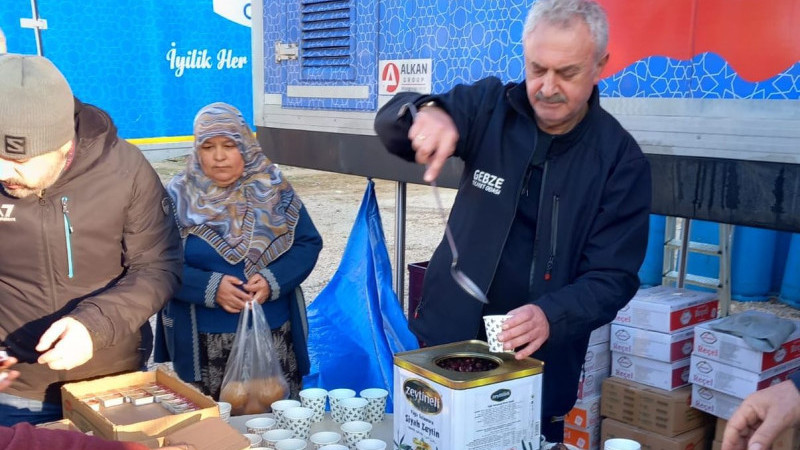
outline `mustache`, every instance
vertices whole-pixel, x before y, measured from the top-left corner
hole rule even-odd
[[[546,103],[554,104],[561,103],[566,103],[566,99],[563,95],[559,94],[555,94],[549,97],[544,96],[541,91],[540,91],[535,94],[535,100]]]

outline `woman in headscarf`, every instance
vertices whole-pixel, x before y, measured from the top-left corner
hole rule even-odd
[[[218,400],[228,356],[232,347],[239,316],[247,301],[253,299],[262,307],[272,332],[273,342],[293,399],[297,397],[301,384],[301,377],[308,372],[309,364],[306,343],[305,306],[299,286],[313,269],[322,246],[322,240],[301,201],[277,166],[266,158],[241,114],[236,108],[224,103],[213,103],[201,109],[194,120],[194,152],[188,157],[186,169],[168,183],[167,190],[174,203],[176,218],[184,243],[183,285],[177,294],[160,312],[155,359],[160,362],[172,360],[176,371],[183,380],[196,383],[207,394]]]

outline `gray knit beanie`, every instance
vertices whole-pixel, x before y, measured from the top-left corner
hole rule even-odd
[[[49,60],[43,57],[14,54],[2,54],[0,58],[0,157],[8,159],[25,159],[41,155],[59,149],[74,137],[74,101],[71,90],[65,78]]]

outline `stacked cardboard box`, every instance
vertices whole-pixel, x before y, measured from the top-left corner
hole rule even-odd
[[[693,391],[692,406],[723,419],[728,419],[748,395],[758,390],[783,381],[800,369],[800,321],[796,321],[795,331],[790,335],[779,349],[773,352],[760,352],[749,346],[743,338],[727,333],[715,330],[714,325],[723,319],[698,325],[694,331],[694,344],[691,358],[690,375]],[[747,314],[765,315],[769,314],[749,310]]]
[[[692,328],[696,325],[716,318],[718,301],[715,293],[710,293],[661,286],[640,290],[628,304],[620,310],[612,324],[610,343],[612,354],[612,376],[618,377],[667,390],[675,389],[688,384],[690,357],[694,335]]]
[[[575,446],[582,450],[594,450],[599,449],[600,427],[600,398],[602,382],[610,375],[610,352],[609,348],[610,330],[610,325],[607,324],[593,331],[590,337],[589,346],[586,353],[578,393],[578,399],[574,407],[565,418],[565,427],[564,442]]]
[[[688,385],[690,358],[693,346],[694,333],[693,329],[696,325],[716,318],[718,305],[717,294],[660,286],[653,288],[640,290],[627,306],[620,310],[612,324],[609,346],[612,352],[611,377],[604,381],[602,388],[601,414],[604,418],[601,427],[601,441],[615,437],[623,437],[637,440],[645,450],[683,450],[705,445],[708,434],[706,415],[690,407],[691,389]]]
[[[685,450],[695,448],[704,448],[708,431],[708,415],[690,407],[691,388],[687,386],[669,391],[614,377],[610,377],[603,382],[602,392],[601,415],[605,417],[602,421],[601,434],[601,441],[611,438],[622,437],[637,440],[645,450]]]

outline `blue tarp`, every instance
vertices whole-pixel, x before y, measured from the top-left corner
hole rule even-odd
[[[389,390],[387,412],[393,412],[393,353],[419,348],[417,340],[409,330],[407,322],[392,286],[392,272],[373,183],[370,179],[340,264],[332,279],[308,308],[309,336],[308,344],[312,370],[304,381],[304,387],[320,387],[325,389],[350,388],[358,392],[362,389],[376,387]]]

